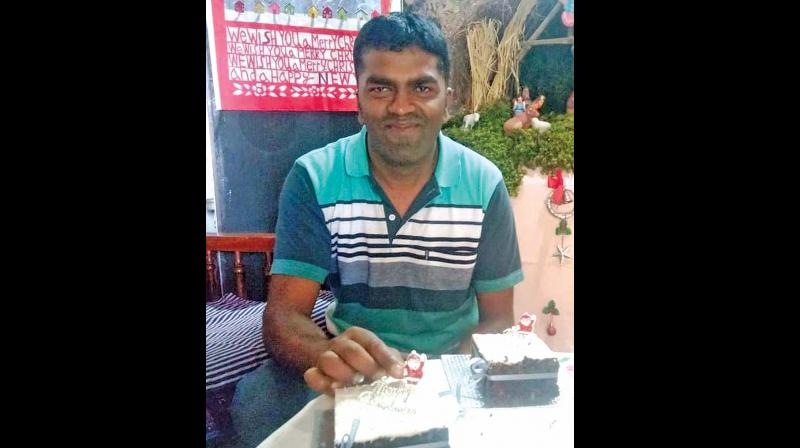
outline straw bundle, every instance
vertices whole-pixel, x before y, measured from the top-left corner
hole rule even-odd
[[[496,50],[498,43],[498,37],[499,21],[491,19],[484,19],[483,21],[475,22],[469,26],[467,37],[467,45],[469,57],[471,76],[471,96],[469,106],[474,113],[484,104],[491,86],[490,81],[496,62]]]
[[[521,40],[524,34],[524,25],[527,17],[539,0],[521,0],[516,11],[507,26],[497,50],[497,70],[485,101],[490,102],[503,98],[508,94],[514,95],[519,86],[518,72],[521,55]],[[508,81],[513,77],[516,81],[510,89]]]

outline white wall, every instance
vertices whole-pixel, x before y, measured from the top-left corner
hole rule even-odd
[[[574,259],[568,259],[560,266],[558,258],[552,256],[556,251],[556,244],[561,243],[561,237],[555,235],[555,230],[559,223],[559,219],[551,215],[546,208],[545,201],[552,190],[547,187],[546,176],[533,172],[529,170],[523,178],[517,197],[511,198],[520,249],[522,268],[525,279],[514,288],[514,310],[516,317],[527,311],[536,315],[535,333],[547,343],[550,348],[556,351],[574,352],[573,316],[574,302]],[[550,299],[554,299],[561,315],[554,317],[553,323],[557,330],[556,336],[549,336],[546,331],[548,323],[548,316],[542,314],[542,310]],[[565,245],[570,247],[569,254],[574,257],[574,237],[576,232],[573,218],[568,221],[573,234],[565,237]],[[574,175],[564,175],[565,187],[574,192]]]

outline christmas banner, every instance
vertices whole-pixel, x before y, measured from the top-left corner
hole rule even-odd
[[[209,45],[212,56],[213,74],[217,109],[233,110],[286,111],[357,111],[356,93],[357,85],[352,54],[353,45],[359,29],[372,17],[390,12],[390,0],[286,0],[281,2],[268,0],[208,0]]]

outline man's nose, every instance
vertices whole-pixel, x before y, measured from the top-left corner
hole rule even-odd
[[[412,100],[413,99],[409,91],[402,88],[398,90],[389,106],[388,111],[393,114],[398,115],[403,115],[407,114],[412,111],[413,111],[414,107]]]

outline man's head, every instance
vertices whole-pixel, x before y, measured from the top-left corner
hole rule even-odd
[[[448,117],[447,106],[452,97],[447,85],[449,62],[446,42],[441,31],[435,23],[416,15],[404,13],[393,13],[388,16],[375,17],[363,26],[354,44],[354,56],[358,85],[359,121],[366,125],[369,154],[380,159],[383,165],[408,169],[421,167],[430,161],[436,150],[438,133]]]
[[[384,16],[377,16],[366,23],[361,29],[354,43],[353,53],[356,77],[358,78],[364,67],[364,54],[370,49],[399,52],[409,47],[415,46],[438,57],[437,66],[446,84],[449,80],[450,60],[446,40],[441,29],[435,21],[418,15],[409,13],[394,12]]]

